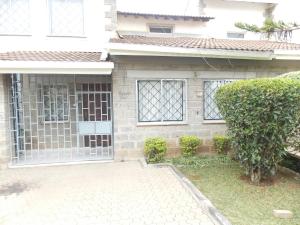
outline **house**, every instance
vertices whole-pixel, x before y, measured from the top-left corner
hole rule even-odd
[[[199,1],[195,12],[179,14],[118,10],[115,0],[94,1],[90,0],[21,0],[0,2],[0,44],[0,122],[2,127],[0,141],[0,156],[2,163],[17,165],[90,160],[121,160],[141,157],[145,137],[160,136],[167,138],[170,156],[178,153],[178,137],[185,134],[195,134],[204,140],[203,151],[209,151],[211,147],[211,139],[214,134],[226,132],[226,126],[214,102],[213,96],[218,87],[233,80],[276,75],[288,71],[299,70],[300,48],[298,44],[274,42],[259,40],[259,37],[235,34],[229,26],[223,29],[219,22],[225,19],[228,5],[238,13],[239,8],[253,17],[263,20],[270,8],[276,6],[274,1],[236,1],[214,0]],[[216,28],[210,28],[211,23],[223,30],[213,33]]]

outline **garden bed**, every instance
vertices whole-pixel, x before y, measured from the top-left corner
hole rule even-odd
[[[300,225],[300,179],[292,174],[280,173],[271,181],[264,182],[259,186],[253,186],[243,174],[243,172],[238,163],[225,156],[197,156],[199,157],[181,158],[176,158],[171,160],[173,164],[191,180],[199,189],[203,194],[207,196],[218,209],[231,221],[233,225],[287,225]],[[286,209],[292,211],[294,215],[293,219],[279,219],[274,217],[272,213],[273,209]]]

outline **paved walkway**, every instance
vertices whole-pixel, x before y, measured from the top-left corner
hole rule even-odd
[[[65,224],[72,225],[134,225],[153,224],[162,225],[168,224],[173,225],[197,224],[206,225],[214,224],[211,220],[201,209],[198,203],[192,196],[188,190],[184,188],[170,168],[159,168],[151,167],[143,168],[139,162],[125,162],[123,163],[106,163],[60,166],[11,169],[0,171],[0,224],[11,225],[61,225]]]

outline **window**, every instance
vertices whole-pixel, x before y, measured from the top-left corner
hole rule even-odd
[[[0,3],[0,34],[23,35],[29,34],[30,32],[30,19],[29,4],[29,0],[1,0]]]
[[[228,32],[227,34],[227,38],[233,38],[240,39],[244,39],[244,33],[234,32]]]
[[[204,81],[204,120],[221,120],[223,119],[216,105],[214,97],[215,94],[218,89],[219,88],[224,85],[228,83],[232,82],[232,80],[213,80],[209,81]]]
[[[154,25],[150,25],[149,27],[149,31],[152,33],[173,33],[173,27],[171,26],[166,26]]]
[[[163,122],[180,121],[184,121],[186,112],[185,111],[185,98],[186,80],[141,80],[137,82],[138,100],[138,122]]]
[[[50,122],[54,121],[57,122],[68,121],[69,112],[68,109],[69,109],[68,104],[68,89],[66,85],[44,85],[42,90],[43,96],[44,115],[45,119],[46,122]]]
[[[79,36],[83,35],[84,31],[83,10],[83,0],[49,0],[50,27],[50,32],[52,35],[65,36]]]

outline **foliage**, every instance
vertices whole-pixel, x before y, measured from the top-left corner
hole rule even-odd
[[[146,157],[146,161],[149,163],[156,163],[161,161],[164,159],[167,149],[166,141],[162,138],[157,137],[153,138],[149,138],[145,140],[145,142],[144,153]]]
[[[298,151],[300,151],[300,124],[293,130],[287,140],[287,144],[295,150]],[[291,72],[280,75],[279,77],[284,78],[288,78],[296,80],[300,80],[300,71],[293,71],[295,72]]]
[[[196,136],[181,136],[179,140],[180,148],[183,156],[191,156],[195,155],[198,147],[202,144],[202,140],[200,139]]]
[[[226,136],[217,135],[213,137],[213,142],[215,150],[220,154],[224,154],[228,152],[230,149],[230,141],[231,141],[230,137]]]
[[[293,71],[295,72],[291,72],[280,75],[279,77],[284,78],[288,78],[298,80],[300,80],[300,71]]]
[[[252,32],[256,33],[260,33],[264,35],[269,39],[273,36],[275,36],[280,40],[286,40],[290,38],[291,38],[292,32],[294,30],[299,29],[299,25],[295,22],[291,23],[286,23],[282,21],[275,21],[271,18],[267,18],[261,27],[257,26],[257,25],[239,22],[235,23],[235,26],[241,29]]]
[[[259,183],[262,178],[267,178],[276,173],[276,166],[285,153],[285,143],[289,134],[298,123],[300,116],[300,82],[294,80],[282,78],[272,79],[262,79],[242,80],[225,85],[218,90],[215,96],[217,105],[220,111],[227,123],[229,134],[232,138],[232,145],[236,152],[236,156],[245,169],[247,175],[250,175],[252,182]]]

